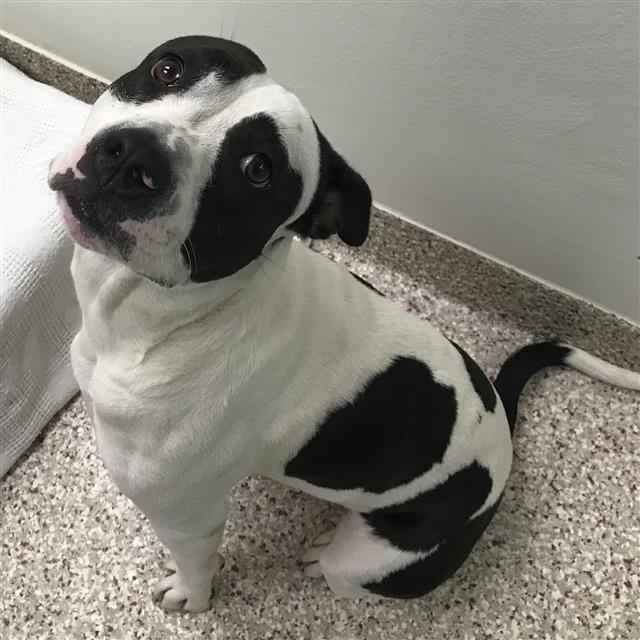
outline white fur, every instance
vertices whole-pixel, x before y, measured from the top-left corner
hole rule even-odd
[[[601,381],[621,387],[636,390],[640,390],[640,373],[618,367],[586,352],[580,349],[565,344],[571,351],[565,360],[566,364],[577,370]]]

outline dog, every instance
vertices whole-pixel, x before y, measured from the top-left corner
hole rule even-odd
[[[95,430],[98,448],[113,481],[147,517],[172,558],[153,594],[166,610],[202,611],[209,607],[213,580],[223,566],[219,550],[231,487],[250,474],[261,474],[346,508],[346,514],[334,530],[321,536],[302,559],[307,576],[323,577],[337,596],[419,597],[437,587],[461,566],[497,510],[510,470],[518,396],[529,378],[543,366],[566,365],[616,385],[640,390],[640,374],[618,368],[574,347],[549,342],[526,346],[507,361],[493,384],[462,348],[296,238],[326,238],[335,234],[348,245],[361,246],[368,234],[372,195],[364,179],[335,151],[297,97],[270,79],[259,56],[238,43],[204,35],[173,39],[152,51],[139,66],[116,80],[94,104],[81,137],[50,164],[49,182],[75,246],[71,269],[82,314],[82,327],[70,347],[73,367]]]

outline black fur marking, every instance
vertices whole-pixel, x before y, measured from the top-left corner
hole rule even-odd
[[[194,224],[182,250],[191,269],[192,281],[202,282],[224,277],[234,273],[260,256],[265,245],[276,229],[293,213],[302,193],[302,178],[290,166],[287,152],[281,140],[276,122],[264,113],[243,119],[228,130],[217,156],[210,181],[202,192]],[[271,159],[272,171],[271,180],[267,186],[258,189],[251,185],[241,170],[241,159],[253,153],[264,153]]]
[[[363,587],[372,593],[385,597],[402,598],[406,599],[420,597],[435,589],[457,571],[465,561],[497,510],[500,499],[495,504],[445,540],[432,555],[412,563],[405,568],[392,573],[379,581],[364,584]]]
[[[381,292],[375,287],[363,278],[356,274],[352,272],[349,272],[353,277],[365,286],[379,295],[383,297],[385,297],[383,293]]]
[[[496,394],[492,384],[476,362],[457,344],[450,339],[451,344],[456,348],[461,355],[475,391],[482,400],[485,410],[494,413],[497,401]]]
[[[519,396],[530,377],[543,368],[550,366],[564,365],[566,357],[570,354],[571,349],[552,342],[544,342],[528,345],[524,347],[509,357],[502,367],[494,383],[495,388],[500,396],[504,406],[511,432],[514,431],[517,415],[517,409]]]
[[[127,73],[110,85],[110,90],[119,100],[141,103],[161,98],[166,95],[183,93],[194,85],[198,80],[214,71],[219,73],[223,83],[230,84],[250,75],[264,73],[267,69],[256,54],[241,44],[224,39],[206,36],[187,36],[174,39],[164,43],[151,52],[138,67]],[[168,56],[177,56],[183,61],[184,67],[182,75],[174,85],[168,86],[152,77],[151,71],[155,63]]]
[[[453,474],[441,484],[405,502],[363,514],[364,518],[378,536],[387,540],[396,547],[408,551],[427,551],[465,526],[471,517],[484,503],[491,490],[493,484],[488,470],[475,462]]]
[[[317,486],[335,489],[361,488],[371,493],[380,493],[406,483],[427,471],[434,464],[441,461],[448,446],[457,415],[457,404],[454,389],[436,382],[429,367],[421,361],[410,357],[397,357],[388,369],[374,376],[352,402],[334,410],[317,429],[315,434],[285,466],[286,476],[299,478]]]

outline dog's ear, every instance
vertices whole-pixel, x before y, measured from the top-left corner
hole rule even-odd
[[[320,149],[320,172],[318,186],[311,203],[305,213],[293,222],[290,227],[295,233],[308,238],[325,239],[336,233],[346,243],[352,246],[358,246],[364,243],[368,234],[372,199],[370,190],[364,179],[354,170],[347,163],[331,146],[316,126]]]

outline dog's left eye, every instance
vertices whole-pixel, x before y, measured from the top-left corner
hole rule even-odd
[[[241,160],[240,167],[248,181],[255,187],[260,188],[265,187],[269,182],[271,177],[272,171],[271,161],[267,155],[260,153],[256,153],[245,157]]]
[[[174,56],[164,58],[154,64],[151,71],[152,77],[157,80],[168,86],[170,86],[176,83],[182,74],[184,66],[181,60]]]

